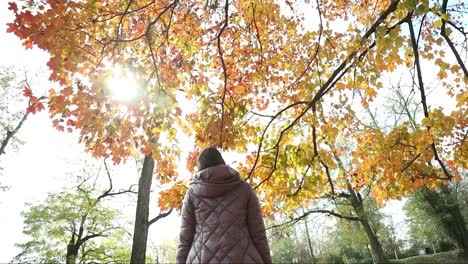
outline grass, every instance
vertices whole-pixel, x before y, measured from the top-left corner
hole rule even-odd
[[[464,263],[467,264],[468,262],[468,261],[461,258],[457,256],[456,252],[452,251],[450,252],[445,252],[434,254],[428,255],[416,256],[398,260],[398,261],[393,260],[392,263],[407,264],[413,264],[426,263],[430,264],[432,263],[437,264],[435,263],[460,264]]]

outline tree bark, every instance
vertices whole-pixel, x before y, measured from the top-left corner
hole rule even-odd
[[[306,231],[307,240],[309,249],[310,259],[311,263],[314,264],[315,262],[315,258],[312,245],[307,222],[307,219],[304,219],[304,223]]]
[[[374,231],[371,227],[369,223],[368,218],[363,205],[363,201],[360,195],[354,191],[348,182],[348,189],[350,193],[350,197],[349,197],[351,204],[357,215],[361,224],[362,225],[367,236],[371,247],[371,251],[374,258],[375,263],[386,263],[388,262],[385,256],[381,245]]]
[[[75,264],[76,262],[77,257],[79,249],[79,248],[80,247],[75,244],[69,245],[71,244],[67,245],[66,263],[67,264]]]
[[[360,216],[360,222],[363,227],[366,234],[369,240],[369,242],[371,246],[371,250],[375,257],[376,264],[377,263],[387,263],[383,250],[379,241],[375,233],[372,229],[367,219],[367,217],[361,218]]]
[[[24,114],[22,118],[17,125],[13,130],[13,131],[6,130],[6,135],[2,142],[1,141],[0,150],[0,156],[3,154],[5,154],[5,150],[9,142],[13,137],[19,130],[22,126],[23,124],[26,120],[28,116],[28,114]]]
[[[145,157],[141,174],[139,181],[138,189],[138,193],[136,213],[134,231],[132,249],[131,258],[130,263],[135,264],[145,264],[145,259],[148,233],[149,221],[148,223],[149,209],[149,202],[151,185],[153,176],[154,166],[154,161],[151,155]]]

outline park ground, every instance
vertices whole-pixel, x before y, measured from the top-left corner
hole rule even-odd
[[[457,256],[456,252],[454,251],[450,251],[452,252],[445,252],[427,255],[417,256],[407,258],[398,260],[399,261],[393,260],[392,263],[407,264],[437,264],[443,264],[457,264],[468,263],[468,261],[465,260]]]

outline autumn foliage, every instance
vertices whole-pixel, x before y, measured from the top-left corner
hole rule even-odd
[[[81,142],[96,156],[110,157],[117,163],[135,153],[152,154],[157,163],[156,176],[161,182],[169,183],[177,180],[178,158],[182,148],[177,137],[178,130],[194,137],[196,149],[212,145],[244,154],[246,158],[241,167],[242,175],[261,192],[266,213],[284,213],[315,202],[317,198],[338,196],[349,184],[357,191],[365,185],[379,201],[400,197],[425,185],[432,188],[445,181],[456,179],[467,166],[467,136],[468,96],[466,87],[468,75],[462,56],[466,54],[466,7],[464,1],[394,0],[372,1],[271,1],[238,0],[178,1],[109,0],[103,1],[29,1],[9,4],[16,17],[7,29],[22,39],[26,48],[35,45],[49,52],[50,79],[60,85],[60,89],[50,89],[48,107],[53,124],[59,129],[79,129]],[[373,101],[389,92],[389,76],[399,76],[402,72],[409,76],[407,90],[415,94],[421,110],[414,120],[398,122],[392,127],[372,125],[361,120],[376,107]],[[114,74],[115,64],[135,75],[139,81],[137,98],[130,103],[113,100],[106,80]],[[177,207],[184,189],[177,184],[160,199],[164,207]],[[427,95],[432,88],[439,90],[454,104],[450,109],[437,106],[438,99]],[[188,163],[194,165],[192,152]],[[378,112],[384,114],[383,108],[377,105]],[[438,87],[428,87],[435,81]]]

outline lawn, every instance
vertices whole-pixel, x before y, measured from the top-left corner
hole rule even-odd
[[[403,263],[407,264],[428,263],[442,263],[459,264],[464,263],[468,264],[468,261],[461,258],[457,256],[456,252],[452,251],[450,252],[445,252],[434,254],[420,256],[416,256],[403,259],[401,259],[398,261],[392,261],[392,263]]]

